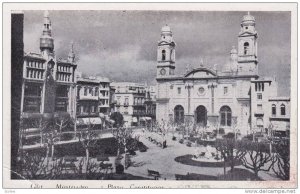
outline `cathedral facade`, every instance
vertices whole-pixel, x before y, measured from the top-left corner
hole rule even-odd
[[[169,26],[162,27],[161,34],[161,38],[158,43],[157,56],[157,94],[156,115],[157,121],[169,121],[177,123],[183,123],[187,121],[191,121],[201,126],[214,129],[222,129],[226,132],[237,130],[242,134],[248,134],[255,130],[259,130],[264,131],[270,128],[274,111],[274,102],[272,98],[277,96],[277,84],[274,78],[263,78],[258,75],[258,60],[257,56],[258,36],[255,26],[255,18],[249,13],[243,17],[241,24],[241,29],[238,35],[238,44],[237,50],[234,46],[230,52],[230,62],[224,65],[223,69],[219,71],[215,68],[207,68],[202,65],[198,68],[190,69],[183,75],[176,75],[175,72],[176,65],[175,60],[175,43],[172,32]],[[289,122],[289,97],[284,97],[285,101],[281,101],[280,98],[276,98],[277,108],[280,106],[284,108],[283,112],[277,111],[277,117],[285,118],[278,123],[284,122],[286,127],[284,130],[288,130]]]

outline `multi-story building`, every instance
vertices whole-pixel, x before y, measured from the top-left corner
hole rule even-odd
[[[146,108],[144,102],[145,102],[146,92],[146,86],[143,84],[134,83],[126,82],[113,82],[112,85],[116,90],[115,92],[116,104],[116,111],[120,112],[122,114],[127,125],[132,126],[134,126],[139,125],[140,119],[146,115]]]
[[[145,121],[150,122],[152,122],[156,120],[156,87],[154,86],[149,86],[145,88],[147,89],[146,90],[145,103],[144,101],[145,107]]]
[[[268,100],[268,108],[266,108],[270,111],[265,113],[269,113],[270,130],[274,131],[282,136],[286,135],[289,136],[290,130],[290,111],[291,113],[290,106],[290,97],[270,97]]]
[[[108,116],[110,112],[110,102],[109,104],[110,98],[109,99],[110,90],[109,86],[110,82],[107,78],[90,76],[90,77],[85,78],[78,74],[77,81],[77,111],[76,115],[77,117],[78,125],[85,127],[89,123],[93,125],[94,128],[98,129],[104,126],[107,119],[108,121]]]
[[[108,78],[102,77],[98,77],[96,78],[100,81],[99,90],[99,101],[100,99],[99,108],[99,112],[102,113],[107,116],[110,114],[110,80]]]
[[[241,30],[238,36],[238,49],[232,48],[229,60],[220,71],[216,67],[210,68],[205,68],[202,63],[200,67],[192,69],[187,68],[185,75],[175,75],[175,43],[172,31],[168,25],[162,27],[161,34],[161,38],[158,43],[157,54],[157,82],[156,117],[157,121],[165,120],[180,123],[187,121],[191,121],[199,125],[215,129],[223,129],[227,132],[239,130],[241,134],[248,134],[258,129],[266,131],[271,123],[284,130],[289,127],[289,121],[288,114],[290,104],[288,98],[283,98],[277,97],[277,82],[273,79],[267,79],[261,78],[258,74],[257,41],[258,37],[255,27],[256,22],[254,17],[248,13],[243,18],[241,24]],[[282,114],[278,115],[279,109]],[[271,114],[271,111],[278,114]]]
[[[54,50],[54,40],[52,36],[52,27],[48,12],[45,10],[44,17],[44,21],[42,35],[40,38],[40,53],[34,53],[30,52],[24,54],[23,76],[22,93],[21,108],[22,118],[39,118],[43,116],[52,117],[56,113],[60,115],[67,115],[73,117],[75,116],[76,105],[75,94],[75,73],[77,66],[75,62],[75,56],[72,44],[67,60],[57,59]]]
[[[100,81],[92,77],[89,78],[77,77],[77,106],[76,117],[77,125],[80,129],[80,127],[85,127],[89,125],[93,127],[94,128],[101,128],[101,120],[99,116],[99,91]]]
[[[114,112],[116,112],[116,100],[115,93],[116,89],[114,87],[110,86],[110,114]]]

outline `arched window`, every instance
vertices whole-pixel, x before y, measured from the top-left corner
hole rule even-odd
[[[224,107],[221,107],[220,111],[221,123],[222,126],[231,126],[231,122],[232,114],[230,107],[226,106],[222,106]]]
[[[272,104],[272,116],[276,116],[276,105],[274,104]]]
[[[174,114],[175,118],[174,119],[176,123],[183,123],[184,121],[184,109],[181,105],[177,105],[174,109]]]
[[[286,113],[285,105],[283,103],[280,108],[281,111],[281,115],[285,115]]]
[[[162,50],[162,59],[163,61],[166,60],[166,51],[164,50]]]
[[[244,55],[247,55],[249,51],[249,44],[250,43],[246,42],[244,44]]]

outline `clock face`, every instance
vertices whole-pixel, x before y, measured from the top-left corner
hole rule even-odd
[[[161,75],[165,75],[166,74],[166,70],[165,69],[161,69],[160,72]]]

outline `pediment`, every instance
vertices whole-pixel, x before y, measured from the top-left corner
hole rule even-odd
[[[255,35],[256,37],[257,33],[255,32],[256,33],[246,32],[248,31],[241,33],[240,32],[239,36],[251,36]]]
[[[185,78],[206,78],[215,77],[217,76],[216,72],[213,71],[213,70],[206,68],[196,68],[198,69],[194,69],[184,75]]]
[[[159,46],[164,45],[175,45],[175,43],[173,42],[164,41],[160,41],[158,44]]]

